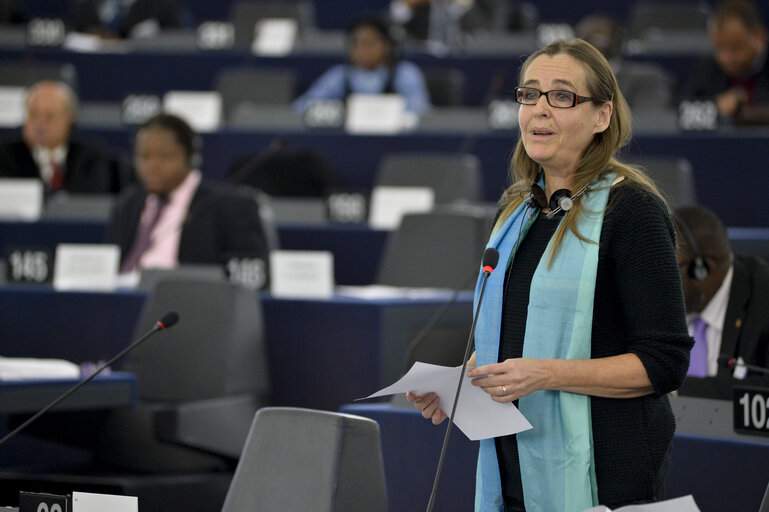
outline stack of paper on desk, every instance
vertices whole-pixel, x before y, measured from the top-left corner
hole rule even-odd
[[[80,369],[78,365],[65,360],[55,359],[15,358],[10,358],[0,357],[0,380],[6,381],[32,379],[45,379],[76,378],[80,377]]]

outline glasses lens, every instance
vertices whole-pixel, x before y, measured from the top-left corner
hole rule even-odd
[[[548,101],[552,106],[560,108],[569,108],[574,106],[575,94],[574,92],[558,90],[548,91],[547,97]]]
[[[516,101],[522,104],[534,104],[538,101],[540,96],[540,92],[536,89],[523,87],[517,87],[516,90]]]

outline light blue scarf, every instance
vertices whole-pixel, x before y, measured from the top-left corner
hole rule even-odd
[[[524,358],[590,359],[591,353],[591,340],[594,294],[597,269],[599,242],[610,186],[616,175],[611,172],[590,187],[590,191],[581,198],[583,208],[577,223],[579,234],[596,243],[584,243],[569,230],[565,233],[552,266],[548,269],[552,240],[545,251],[532,278],[523,351]],[[524,499],[527,512],[562,512],[581,511],[598,504],[592,437],[590,396],[561,391],[539,390],[519,400],[519,409],[535,428],[517,435]],[[536,217],[527,215],[527,208],[523,203],[492,235],[487,247],[496,247],[500,254],[498,270],[489,277],[483,303],[475,331],[476,361],[479,366],[498,362],[505,267],[517,248],[519,238],[523,238]],[[501,491],[501,483],[494,439],[481,440],[477,472],[475,511],[504,511]],[[481,282],[480,277],[475,296],[476,308]]]

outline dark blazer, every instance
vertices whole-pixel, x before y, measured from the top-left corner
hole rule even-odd
[[[758,257],[735,256],[733,279],[724,322],[720,354],[723,358],[733,358],[742,357],[746,364],[767,368],[769,364],[769,265]],[[732,371],[725,367],[720,367],[717,376],[706,378],[687,378],[679,392],[683,395],[702,396],[728,399],[732,399],[732,388],[733,384],[756,385],[769,385],[769,379],[754,372],[749,372],[745,380],[739,381],[732,378]]]
[[[258,258],[267,261],[268,247],[257,203],[253,196],[229,185],[202,181],[194,194],[180,237],[178,257],[179,263],[202,264],[225,264],[233,257]],[[121,194],[113,210],[107,229],[107,242],[117,244],[121,250],[121,260],[125,257],[131,246],[137,229],[147,194],[139,185],[129,188]]]
[[[119,163],[114,159],[108,157],[97,146],[77,140],[70,140],[64,167],[65,173],[64,191],[79,194],[105,194],[118,192],[120,188],[120,178],[121,172]],[[30,149],[22,139],[12,142],[0,145],[0,177],[11,178],[41,178],[38,167]]]
[[[720,68],[712,56],[699,62],[696,66],[691,78],[683,89],[683,99],[708,99],[712,100],[719,94],[729,89],[730,85],[730,79]],[[753,103],[743,108],[736,114],[734,121],[737,124],[769,124],[769,55],[765,61],[762,69],[758,72],[753,93]]]

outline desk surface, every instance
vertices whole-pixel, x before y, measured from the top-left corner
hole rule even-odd
[[[270,367],[274,404],[335,410],[341,405],[370,394],[393,381],[404,371],[406,350],[410,341],[435,313],[450,297],[450,293],[442,292],[431,297],[415,298],[401,297],[370,299],[336,296],[329,300],[278,299],[262,293],[261,299],[265,324],[265,344]],[[56,357],[78,362],[95,361],[111,357],[129,344],[147,294],[138,290],[112,293],[58,292],[46,286],[0,286],[0,327],[3,355],[11,357]],[[471,320],[472,297],[466,292],[448,311],[437,332],[455,333],[466,340]],[[182,319],[195,313],[175,308]],[[46,311],[45,321],[35,321],[39,311]]]
[[[116,372],[106,376],[98,376],[52,409],[52,411],[67,411],[109,409],[132,406],[137,400],[137,379],[132,373]],[[21,414],[34,413],[40,410],[69,389],[79,383],[81,379],[36,379],[19,381],[0,381],[0,414]]]
[[[338,285],[366,285],[375,282],[381,257],[390,231],[370,229],[366,224],[339,224],[325,223],[310,225],[289,224],[278,226],[280,248],[286,250],[307,250],[330,251],[334,257],[334,275]],[[80,220],[57,220],[45,219],[37,222],[14,222],[0,221],[0,258],[5,258],[6,252],[15,247],[45,249],[53,255],[58,243],[101,243],[105,240],[106,221]]]
[[[769,463],[769,445],[749,441],[687,434],[677,432],[673,442],[671,462],[666,483],[666,499],[692,494],[702,512],[745,511],[750,512],[758,510],[766,486]],[[343,406],[341,411],[374,419],[379,423],[380,428],[390,510],[401,512],[422,512],[426,507],[445,431],[445,424],[435,427],[413,408],[406,409],[383,404],[356,404]],[[447,453],[436,504],[438,510],[472,510],[477,456],[477,443],[470,441],[454,428]]]

